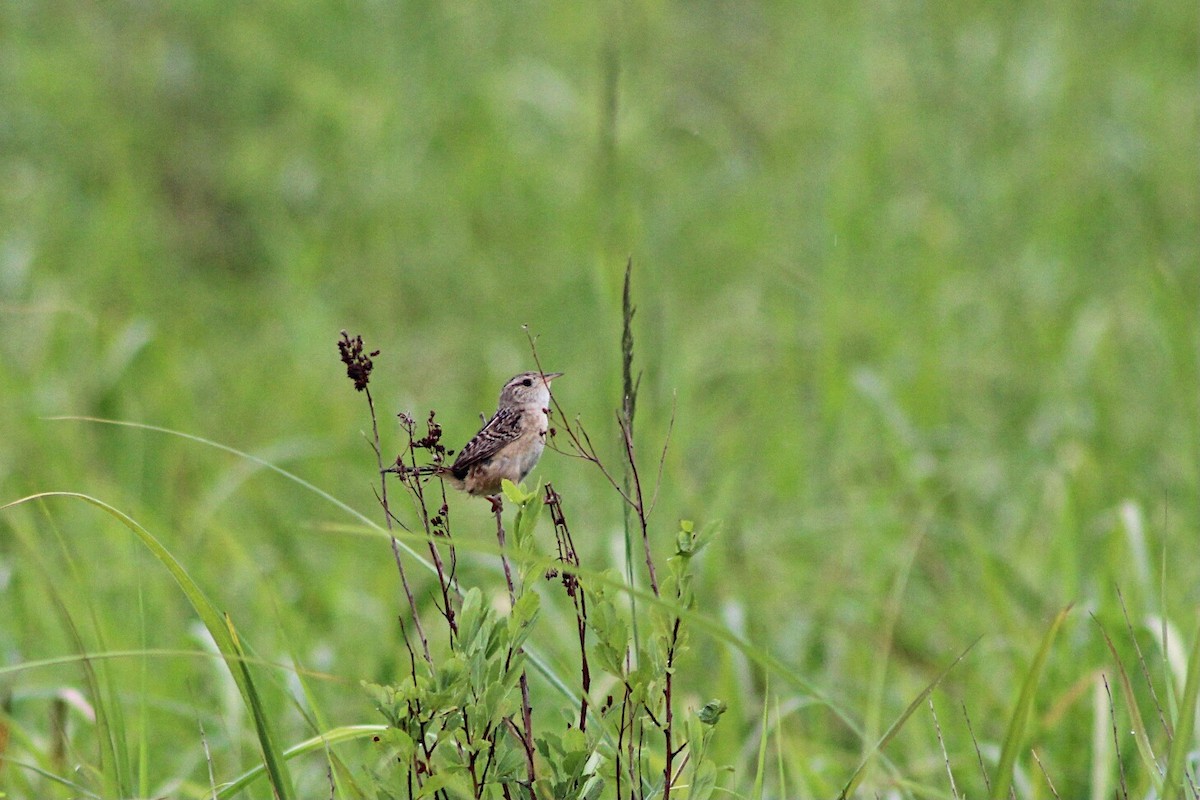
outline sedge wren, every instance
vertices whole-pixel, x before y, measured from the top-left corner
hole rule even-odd
[[[499,494],[504,478],[519,484],[535,466],[543,451],[547,434],[550,399],[550,383],[564,373],[524,372],[510,379],[500,393],[497,410],[478,433],[463,447],[452,465],[430,470],[446,479],[456,488],[475,496],[493,496]]]

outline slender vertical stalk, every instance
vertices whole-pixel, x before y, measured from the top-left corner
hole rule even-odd
[[[388,505],[386,476],[383,472],[382,453],[375,406],[369,387],[369,379],[373,366],[372,358],[379,354],[378,350],[366,353],[361,336],[350,337],[347,331],[343,330],[338,345],[340,356],[347,369],[347,377],[353,381],[356,390],[364,392],[367,398],[372,427],[373,438],[371,444],[375,454],[381,482],[379,498],[384,512],[385,522],[390,534],[394,529],[393,516]],[[392,535],[391,540],[392,551],[400,576],[404,592],[411,611],[415,627],[421,640],[426,661],[432,663],[428,642],[421,624],[415,600],[402,561],[397,540]]]
[[[623,494],[627,501],[623,506],[623,518],[626,580],[631,589],[637,585],[634,567],[634,540],[632,520],[632,512],[637,507],[640,515],[644,509],[640,497],[634,502],[632,487],[636,477],[636,464],[632,457],[631,446],[638,385],[632,377],[633,347],[632,321],[636,310],[632,302],[631,288],[632,272],[632,257],[627,259],[622,292],[622,336],[621,340],[622,374],[622,400],[619,420],[623,443],[629,457],[625,460],[623,474]],[[631,592],[629,597],[631,626],[635,660],[640,661],[637,606],[635,596]],[[653,566],[649,559],[649,548],[645,547],[650,576],[654,581]]]
[[[519,680],[522,698],[522,720],[523,730],[522,743],[525,755],[530,794],[532,794],[536,777],[532,728],[532,712],[526,671],[522,670]],[[499,549],[510,600],[510,607],[515,607],[516,601],[515,586],[507,553],[506,534],[502,520],[503,507],[498,500],[493,503]]]
[[[561,496],[556,492],[551,483],[545,485],[545,503],[550,512],[556,535],[559,552],[559,560],[567,566],[562,575],[562,583],[575,608],[581,667],[581,695],[578,726],[580,731],[586,731],[588,706],[591,687],[591,672],[588,658],[586,637],[587,625],[587,612],[586,593],[579,580],[578,573],[580,563],[563,510]]]

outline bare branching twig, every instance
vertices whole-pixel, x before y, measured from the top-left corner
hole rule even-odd
[[[346,365],[347,376],[353,383],[356,391],[364,392],[368,402],[373,434],[372,445],[380,475],[379,499],[382,506],[388,531],[392,533],[395,518],[388,505],[386,477],[383,473],[382,454],[375,406],[369,388],[370,373],[373,369],[373,359],[379,355],[379,350],[366,353],[361,334],[351,338],[344,329],[338,342],[338,347],[342,362]],[[401,580],[403,590],[410,609],[415,629],[421,641],[426,661],[432,662],[428,641],[421,623],[416,603],[400,554],[399,542],[392,535],[391,547]]]

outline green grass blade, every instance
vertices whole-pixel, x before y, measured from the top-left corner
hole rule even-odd
[[[320,704],[312,691],[304,669],[296,652],[289,648],[292,671],[296,684],[302,694],[302,699],[286,687],[282,687],[292,700],[293,706],[315,733],[332,727],[321,710]],[[367,800],[367,791],[359,783],[352,771],[336,753],[326,746],[324,754],[329,764],[331,779],[334,783],[334,797],[352,796],[358,800]],[[284,628],[284,638],[289,644],[300,639]],[[282,629],[285,623],[280,618],[278,623]],[[278,619],[279,611],[277,607],[276,611]]]
[[[1148,733],[1138,707],[1131,681],[1107,632],[1096,620],[1118,671],[1122,695],[1125,699],[1130,719],[1130,723],[1145,774],[1149,776],[1154,784],[1155,792],[1161,794],[1163,788],[1160,770]]]
[[[286,766],[276,745],[270,723],[264,713],[242,651],[231,626],[181,565],[159,541],[135,520],[109,504],[85,494],[72,492],[46,492],[29,496],[1,506],[0,511],[31,501],[45,498],[60,497],[80,500],[104,511],[132,532],[173,577],[206,627],[223,656],[248,708],[252,713],[264,763],[278,800],[291,800],[294,793]]]
[[[765,764],[768,735],[769,707],[769,675],[765,681],[763,694],[764,698],[760,734],[760,738],[752,796],[753,800],[762,800],[765,771]]]
[[[233,654],[237,659],[225,659],[253,717],[256,730],[258,732],[264,756],[264,764],[277,798],[285,800],[291,788],[290,779],[282,755],[275,745],[269,720],[250,672],[245,651],[242,646],[235,627],[229,615],[225,613],[224,620]],[[225,647],[221,647],[222,654],[226,653]]]
[[[1198,694],[1200,690],[1200,627],[1194,637],[1183,695],[1180,700],[1174,728],[1174,735],[1168,757],[1165,781],[1162,796],[1163,800],[1174,800],[1182,794],[1184,786],[1184,773],[1192,745]]]
[[[93,800],[103,800],[103,796],[92,792],[86,787],[55,774],[35,764],[6,759],[3,763],[7,767],[11,767],[31,772],[57,784],[67,788],[76,793],[75,797],[86,798]]]
[[[787,792],[787,780],[784,753],[782,718],[778,698],[776,696],[775,703],[776,733],[776,755],[777,777],[778,784],[777,789],[779,796],[784,797],[789,796]]]
[[[148,659],[143,656],[139,661],[139,692],[138,696],[139,710],[138,754],[138,797],[150,797],[149,774],[149,739],[148,735],[149,717],[147,702],[149,691],[147,678],[148,674]],[[146,650],[147,636],[145,601],[141,578],[142,570],[138,569],[138,611],[141,630],[141,649]]]
[[[306,753],[321,751],[330,745],[379,735],[387,731],[388,726],[383,724],[375,725],[359,725],[338,727],[299,743],[283,751],[283,757],[287,759]],[[265,766],[259,765],[243,774],[217,792],[215,800],[228,800],[261,777],[265,771]]]
[[[129,794],[122,791],[114,726],[110,723],[108,699],[114,696],[111,685],[94,662],[86,656],[88,650],[81,630],[48,566],[44,561],[40,551],[29,534],[22,527],[14,526],[14,530],[31,556],[44,580],[44,586],[76,651],[71,660],[79,664],[95,716],[94,724],[99,760],[96,770],[105,794]],[[76,583],[82,583],[83,579],[58,530],[53,528],[64,556],[69,573]],[[103,644],[103,636],[95,610],[91,608],[94,633]]]
[[[202,437],[171,429],[142,423],[81,416],[58,416],[49,419],[61,421],[90,422],[149,431],[177,437],[214,448],[252,462],[272,471],[313,493],[382,535],[388,534],[383,527],[349,505],[304,479],[261,458],[237,449]],[[571,687],[571,683],[553,670],[546,659],[528,643],[524,648],[527,660],[559,693],[574,700],[577,694]],[[437,574],[437,568],[404,541],[413,537],[398,534],[394,537],[397,541],[397,546],[433,575]],[[423,541],[428,541],[427,537],[418,537]],[[10,505],[15,505],[25,500],[19,500]]]
[[[861,727],[846,708],[800,677],[799,672],[764,650],[735,634],[723,625],[690,609],[680,609],[656,597],[650,592],[625,583],[613,584],[613,588],[628,593],[633,602],[644,602],[669,607],[689,624],[694,624],[711,634],[715,639],[735,648],[759,665],[831,710],[850,731],[861,737]],[[98,423],[166,434],[211,447],[263,466],[322,498],[383,536],[387,533],[380,525],[329,493],[292,473],[253,455],[205,438],[167,428],[134,422],[77,416],[51,417],[55,420]],[[555,671],[537,649],[528,644],[524,648],[527,661],[553,687],[562,695],[575,701],[579,697],[571,682]],[[429,541],[426,536],[396,532],[395,537],[401,549],[412,556],[421,567],[436,575],[436,569],[405,541]],[[607,582],[603,575],[580,569],[578,575]],[[471,545],[460,542],[459,547]]]
[[[994,800],[1003,800],[1009,796],[1017,755],[1024,746],[1027,728],[1033,715],[1037,689],[1041,675],[1055,638],[1071,607],[1067,606],[1057,614],[1046,634],[1031,666],[1028,671],[1009,724],[1003,745],[995,779],[992,783],[990,798]]]
[[[207,660],[224,657],[220,654],[205,650],[169,649],[154,649],[114,650],[76,653],[72,655],[24,661],[15,664],[0,666],[0,677],[31,670],[42,669],[85,661],[97,662],[107,660],[151,658],[189,658]],[[310,678],[333,682],[350,683],[346,679],[313,670],[286,665],[259,658],[249,657],[244,659],[248,663],[277,670],[296,672]]]
[[[866,755],[839,794],[839,800],[844,800],[852,794],[865,775],[867,767],[872,757],[883,750],[917,709],[921,707],[932,692],[972,649],[980,639],[976,639],[952,662],[927,685],[892,724],[876,744]]]

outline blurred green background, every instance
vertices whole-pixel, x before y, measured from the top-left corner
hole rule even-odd
[[[1188,646],[1200,597],[1197,370],[1200,263],[1196,7],[1188,3],[508,3],[430,2],[92,3],[10,0],[0,14],[0,503],[50,489],[87,492],[134,516],[169,547],[262,657],[324,671],[313,700],[330,724],[380,722],[357,681],[388,681],[404,658],[396,617],[403,609],[387,541],[337,528],[353,521],[311,492],[225,452],[169,435],[52,417],[92,416],[166,426],[262,456],[378,519],[365,404],[346,380],[334,344],[343,327],[380,350],[373,383],[387,450],[399,447],[393,413],[437,409],[451,447],[473,434],[506,378],[531,366],[526,323],[547,369],[566,371],[555,396],[616,459],[621,273],[632,256],[641,390],[636,426],[649,472],[675,410],[655,520],[664,556],[680,517],[722,526],[702,563],[699,610],[783,661],[862,724],[860,737],[803,694],[698,632],[680,674],[691,708],[716,695],[732,705],[716,742],[728,789],[747,797],[765,702],[772,719],[771,797],[836,794],[873,740],[948,662],[983,637],[933,697],[959,789],[985,791],[963,708],[990,765],[1027,667],[1054,613],[1075,603],[1041,686],[1033,743],[1062,796],[1101,796],[1118,768],[1095,731],[1109,724],[1096,676],[1115,667],[1093,614],[1131,660],[1134,640],[1161,667],[1164,624]],[[97,650],[204,649],[192,611],[167,574],[113,520],[85,505],[56,498],[0,512],[0,666]],[[183,657],[113,658],[102,666],[135,731],[148,731],[147,779],[155,795],[202,796],[209,781],[201,723],[219,782],[257,763],[247,721],[219,663]],[[0,673],[9,757],[60,773],[97,760],[84,715],[69,711],[67,752],[56,762],[53,699],[82,686],[78,663]],[[586,565],[619,565],[621,506],[586,464],[548,453],[535,475],[562,491]],[[930,713],[910,720],[863,792],[949,795],[946,767]],[[281,672],[271,703],[288,744],[312,734],[285,696],[296,689]],[[456,497],[458,536],[489,537],[486,503]],[[11,763],[0,774],[10,796],[62,790]],[[550,612],[540,623],[569,664],[571,622]],[[1046,781],[1025,753],[1020,796],[1046,796]],[[1134,788],[1146,785],[1130,739],[1119,756]],[[488,558],[465,565],[492,592],[503,588]],[[324,797],[325,764],[316,758],[304,785]],[[1152,670],[1159,696],[1172,695],[1172,672]]]

